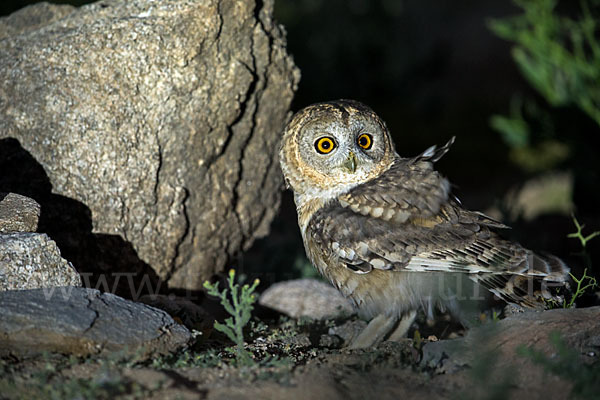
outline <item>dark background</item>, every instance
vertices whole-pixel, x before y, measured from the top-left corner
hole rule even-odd
[[[483,0],[464,0],[448,2],[428,0],[275,0],[275,17],[287,30],[288,49],[303,74],[293,105],[294,111],[312,103],[341,98],[355,99],[370,105],[386,122],[394,137],[398,152],[404,156],[414,156],[433,144],[443,144],[452,136],[458,137],[452,149],[436,166],[454,185],[454,191],[467,208],[485,210],[494,206],[502,208],[501,200],[507,191],[547,171],[525,171],[509,159],[510,148],[490,125],[490,117],[495,114],[508,114],[511,102],[517,95],[532,100],[551,121],[553,133],[570,148],[568,157],[551,168],[558,171],[572,171],[575,182],[573,202],[578,220],[588,226],[587,233],[600,229],[600,197],[597,154],[600,129],[590,118],[574,107],[551,107],[523,78],[511,56],[512,44],[497,37],[487,26],[488,20],[522,13],[511,1]],[[261,277],[266,284],[276,280],[309,275],[296,222],[295,208],[290,192],[285,193],[280,216],[273,222],[273,234],[260,241],[234,264],[249,275]],[[565,238],[574,229],[570,216],[549,214],[528,221],[518,218],[504,220],[514,227],[506,235],[533,249],[559,255],[577,270],[584,264],[576,254],[581,248],[577,240]],[[0,5],[0,14],[5,15],[34,1],[4,1]],[[558,10],[565,15],[576,15],[579,11],[577,2],[562,0]],[[593,261],[598,251],[599,238],[587,245]],[[81,5],[86,1],[57,2]]]
[[[502,209],[506,192],[544,174],[549,170],[527,171],[509,160],[510,148],[490,125],[490,117],[495,114],[508,115],[511,103],[516,97],[535,103],[551,127],[554,136],[569,146],[569,157],[550,168],[555,171],[571,171],[574,177],[573,201],[577,218],[588,227],[586,233],[600,229],[599,209],[600,199],[597,153],[600,130],[594,121],[575,107],[551,107],[523,78],[511,55],[513,44],[497,37],[488,27],[489,20],[520,14],[522,10],[509,1],[469,0],[446,2],[427,0],[275,0],[275,16],[287,29],[288,49],[303,74],[293,105],[294,111],[315,102],[340,98],[352,98],[370,105],[386,122],[394,137],[398,153],[403,156],[414,156],[433,144],[443,144],[452,136],[458,137],[452,149],[437,165],[438,169],[451,180],[454,192],[468,208],[481,210]],[[583,266],[579,241],[565,237],[575,230],[570,215],[545,214],[529,221],[504,215],[504,221],[512,226],[504,235],[536,251],[552,253],[564,258],[579,277]],[[292,196],[288,193],[284,198],[281,216],[274,224],[275,235],[255,245],[260,255],[264,247],[285,246],[295,214]],[[578,2],[561,1],[557,10],[562,15],[578,16]],[[272,264],[275,271],[287,262],[285,254],[279,259],[266,261],[261,266]],[[599,238],[587,245],[593,260],[598,251]],[[297,261],[294,269],[286,271],[288,277],[307,268]],[[532,121],[533,136],[544,136],[537,133],[536,121]],[[300,245],[298,258],[304,253]],[[301,244],[298,233],[295,240]]]

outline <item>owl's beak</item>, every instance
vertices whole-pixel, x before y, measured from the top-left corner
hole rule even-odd
[[[357,170],[356,169],[358,161],[354,153],[351,151],[348,157],[344,162],[342,165],[352,173],[353,173]]]

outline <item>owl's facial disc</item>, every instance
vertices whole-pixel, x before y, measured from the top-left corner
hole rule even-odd
[[[318,197],[323,198],[334,197],[358,185],[376,177],[391,166],[396,156],[388,130],[382,120],[368,107],[359,103],[347,100],[340,100],[331,102],[315,104],[300,111],[293,117],[285,131],[281,155],[282,167],[287,183],[297,195],[297,199]]]

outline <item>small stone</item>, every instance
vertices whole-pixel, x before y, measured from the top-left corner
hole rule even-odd
[[[322,347],[327,348],[334,349],[342,347],[343,342],[341,338],[339,336],[335,335],[328,335],[322,334],[319,341],[319,346]]]
[[[37,230],[40,213],[40,205],[33,199],[14,193],[0,193],[0,234],[19,232],[34,232]]]
[[[0,234],[0,291],[45,288],[61,286],[82,286],[81,277],[70,263],[62,257],[56,243],[45,234],[33,233]]]
[[[350,320],[341,325],[333,327],[329,329],[328,334],[333,336],[337,336],[342,339],[345,344],[351,343],[367,326],[367,322],[363,320]]]
[[[276,310],[293,318],[306,317],[319,320],[330,318],[337,318],[351,315],[355,312],[349,301],[340,294],[337,290],[327,283],[312,279],[300,279],[277,283],[271,286],[260,296],[259,304]]]

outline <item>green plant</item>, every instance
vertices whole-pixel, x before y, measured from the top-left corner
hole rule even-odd
[[[498,322],[500,320],[500,316],[498,312],[495,310],[493,310],[492,313],[492,321],[494,322]]]
[[[423,339],[418,329],[414,331],[413,338],[413,347],[419,351],[421,351],[423,344]]]
[[[572,294],[571,299],[568,303],[564,299],[563,304],[563,308],[571,308],[575,303],[576,299],[584,295],[588,289],[592,289],[598,286],[597,282],[595,278],[587,275],[587,268],[583,271],[583,276],[578,280],[573,274],[569,273],[569,274],[573,280],[577,285],[575,292]]]
[[[257,278],[252,285],[245,284],[240,288],[240,284],[235,282],[235,272],[232,268],[229,272],[227,282],[228,288],[219,291],[219,283],[212,284],[208,281],[204,282],[204,288],[206,288],[209,295],[219,298],[221,304],[231,316],[226,319],[224,324],[216,321],[214,325],[215,329],[225,334],[231,340],[235,343],[236,347],[235,351],[237,361],[242,365],[252,365],[254,362],[251,353],[246,350],[244,340],[243,329],[250,319],[253,308],[256,298],[253,294],[260,281]],[[229,298],[228,293],[230,293],[231,301]]]
[[[573,105],[588,115],[600,126],[600,42],[598,35],[600,24],[597,17],[599,0],[581,0],[579,16],[575,18],[560,15],[556,10],[558,0],[513,0],[524,12],[514,17],[490,20],[487,25],[498,36],[514,43],[512,56],[525,79],[537,90],[552,107]],[[573,153],[573,141],[563,131],[555,132],[555,122],[550,112],[539,106],[531,99],[524,100],[516,94],[511,101],[509,115],[493,115],[490,119],[490,126],[500,133],[503,140],[510,148],[509,157],[512,162],[526,172],[539,172],[557,167]]]
[[[576,216],[572,215],[572,219],[577,229],[577,232],[571,233],[566,236],[569,238],[574,238],[579,239],[584,250],[585,250],[588,241],[600,235],[600,231],[595,231],[590,234],[587,236],[583,236],[583,235],[582,231],[585,226],[586,225],[581,225],[575,217]]]
[[[598,285],[597,280],[592,276],[587,275],[588,268],[586,267],[581,278],[576,278],[571,272],[569,274],[571,278],[577,285],[569,301],[568,302],[565,298],[562,303],[562,308],[570,308],[574,306],[576,300],[585,294],[590,289],[595,289]],[[586,264],[590,267],[589,258],[586,252],[586,248],[587,242],[600,234],[600,232],[596,231],[586,236],[583,235],[582,231],[585,226],[580,224],[573,214],[572,219],[578,231],[567,235],[568,238],[574,238],[579,239],[583,250],[582,254],[586,260]],[[547,300],[548,308],[557,308],[561,306],[556,300]]]
[[[589,289],[592,289],[598,286],[597,281],[594,277],[587,275],[587,268],[585,268],[582,276],[578,280],[572,273],[568,273],[572,279],[577,285],[569,301],[564,298],[562,305],[563,308],[570,308],[574,306],[576,299],[584,295]],[[600,234],[600,232],[597,231],[587,236],[582,235],[582,231],[585,226],[580,224],[573,214],[572,219],[578,231],[567,235],[568,238],[574,238],[579,239],[583,249],[582,255],[586,258],[586,263],[589,267],[589,258],[585,251],[587,242]],[[548,308],[555,308],[560,307],[560,304],[554,300],[548,300]]]
[[[517,349],[517,353],[522,356],[528,358],[534,363],[542,366],[548,372],[569,380],[573,385],[571,391],[571,397],[587,399],[597,398],[600,388],[600,364],[597,363],[590,365],[583,363],[578,352],[567,345],[558,332],[554,332],[549,335],[550,341],[556,350],[556,354],[551,357],[546,356],[543,352],[530,347],[521,346]]]
[[[587,275],[587,268],[591,268],[589,257],[586,251],[587,242],[600,235],[600,231],[595,231],[585,237],[582,232],[582,231],[585,226],[580,224],[573,214],[572,219],[578,232],[571,233],[566,236],[569,238],[579,239],[583,250],[583,255],[585,259],[587,267],[584,269],[583,276],[578,279],[572,274],[569,275],[577,285],[576,289],[571,299],[567,305],[566,301],[563,307],[568,308],[572,307],[578,297],[581,297],[588,289],[592,289],[598,286],[597,282],[595,278]]]
[[[557,0],[513,0],[517,5],[523,9],[524,13],[514,17],[490,21],[489,27],[499,37],[515,42],[516,46],[512,50],[512,54],[523,75],[530,83],[552,106],[575,105],[586,113],[600,125],[600,42],[597,36],[600,25],[590,9],[589,1],[581,0],[581,15],[578,20],[558,15],[555,11]]]

